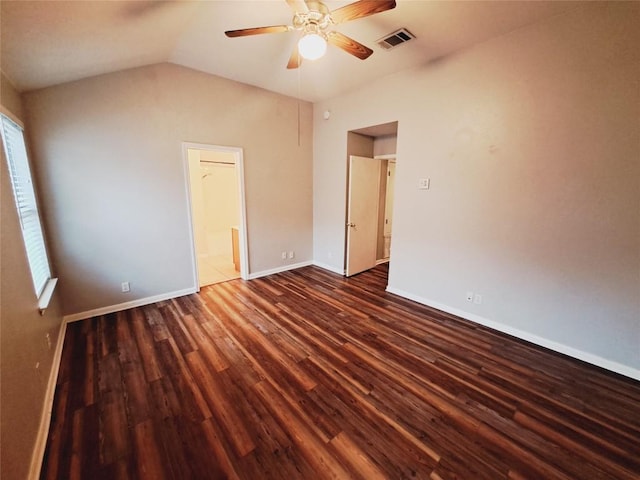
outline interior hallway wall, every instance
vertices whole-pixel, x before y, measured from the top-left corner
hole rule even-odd
[[[293,249],[297,254],[294,263],[312,260],[312,108],[309,103],[172,64],[160,64],[95,77],[31,92],[24,96],[27,116],[32,132],[34,158],[45,201],[50,205],[46,218],[51,228],[53,252],[59,271],[64,312],[74,314],[165,294],[177,294],[194,289],[185,166],[181,150],[182,141],[244,148],[244,156],[249,262],[250,274],[284,266],[279,252]],[[121,293],[120,282],[129,280],[132,292]],[[300,108],[300,140],[298,144],[298,104]]]
[[[187,160],[189,164],[189,172],[191,203],[191,210],[195,250],[197,255],[202,255],[207,253],[207,247],[206,232],[204,227],[205,221],[202,174],[200,167],[200,162],[201,150],[188,148],[187,151]]]
[[[62,320],[59,291],[54,292],[51,304],[42,317],[39,312],[8,172],[4,149],[0,145],[0,183],[1,205],[0,226],[0,375],[2,384],[0,391],[0,442],[2,450],[0,457],[0,469],[3,479],[11,480],[27,478],[32,454],[37,436],[56,345]],[[0,100],[1,106],[22,120],[22,106],[19,94],[2,74]],[[25,136],[29,136],[29,127],[27,123]],[[41,213],[44,206],[40,204]]]
[[[411,297],[630,375],[640,378],[640,161],[640,54],[640,4],[633,2],[582,3],[569,12],[523,28],[413,70],[401,72],[349,93],[314,105],[314,260],[333,269],[343,265],[345,196],[334,195],[346,182],[343,160],[347,145],[345,131],[398,119],[397,167],[390,288]],[[465,298],[468,290],[482,295],[482,304],[468,303]],[[431,178],[430,190],[417,189],[418,178]],[[330,120],[321,119],[325,110],[331,110]]]

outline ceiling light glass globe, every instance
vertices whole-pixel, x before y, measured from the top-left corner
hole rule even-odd
[[[302,36],[298,44],[298,48],[302,57],[308,60],[315,60],[322,57],[326,53],[327,45],[326,40],[320,35],[313,33]]]

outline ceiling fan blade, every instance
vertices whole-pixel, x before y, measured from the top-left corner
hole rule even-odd
[[[304,0],[286,0],[288,4],[294,12],[295,13],[306,13],[308,12],[308,8]]]
[[[287,69],[295,69],[299,68],[302,62],[302,57],[299,53],[298,45],[296,41],[292,54],[287,65]]]
[[[281,33],[290,31],[292,28],[291,26],[282,25],[278,26],[270,26],[250,28],[235,30],[225,31],[225,35],[230,38],[239,37],[262,34],[273,33]]]
[[[329,43],[342,49],[348,53],[357,57],[363,60],[369,57],[374,52],[371,49],[345,35],[335,31],[332,31],[327,34],[328,43]]]
[[[331,12],[331,17],[334,23],[341,23],[353,20],[389,10],[395,8],[396,4],[395,0],[361,0],[337,9]]]

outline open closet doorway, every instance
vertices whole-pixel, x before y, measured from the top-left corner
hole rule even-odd
[[[183,153],[188,171],[194,262],[194,276],[197,286],[201,287],[234,279],[248,277],[246,230],[242,152],[241,148],[185,143],[183,147]]]

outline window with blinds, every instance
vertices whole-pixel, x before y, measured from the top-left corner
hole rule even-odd
[[[8,164],[9,173],[12,186],[28,260],[36,295],[39,299],[51,278],[51,274],[32,181],[22,128],[5,115],[0,114],[2,125],[1,131],[2,139]]]

